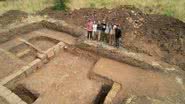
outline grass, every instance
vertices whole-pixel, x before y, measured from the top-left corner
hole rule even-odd
[[[1,14],[9,10],[20,10],[25,11],[29,13],[34,13],[47,7],[52,6],[53,6],[54,3],[53,0],[8,0],[4,1],[0,1],[0,14]]]
[[[70,0],[56,0],[55,4],[53,9],[56,10],[62,10],[66,11],[68,9],[67,4],[69,1]]]
[[[103,8],[101,7],[113,8],[122,5],[133,5],[142,10],[143,12],[153,14],[161,14],[169,16],[172,16],[181,20],[185,21],[185,11],[184,13],[185,7],[185,0],[70,0],[69,4],[68,2],[68,7],[72,9],[87,8],[89,7],[94,8]],[[21,10],[25,11],[29,13],[34,13],[45,8],[50,6],[54,6],[55,0],[9,0],[5,1],[0,1],[0,13],[2,13],[6,11],[14,9]]]

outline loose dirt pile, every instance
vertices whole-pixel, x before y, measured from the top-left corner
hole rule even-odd
[[[185,23],[179,20],[174,18],[161,15],[150,15],[142,13],[139,9],[129,6],[123,6],[125,7],[120,7],[112,9],[108,9],[104,8],[100,9],[87,9],[87,8],[71,11],[66,12],[58,11],[54,11],[51,9],[46,9],[40,12],[39,14],[43,15],[47,15],[53,18],[61,19],[66,21],[80,26],[84,26],[88,17],[94,18],[96,20],[100,20],[101,22],[104,18],[105,19],[109,22],[121,24],[123,29],[124,34],[123,35],[123,47],[138,52],[145,53],[149,55],[157,58],[172,64],[178,65],[185,69]]]
[[[15,22],[20,21],[24,18],[27,18],[28,16],[28,14],[22,11],[15,10],[11,10],[5,13],[1,16],[0,17],[0,26],[6,26],[10,24]]]

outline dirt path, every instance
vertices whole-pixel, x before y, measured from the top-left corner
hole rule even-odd
[[[92,104],[99,92],[101,88],[102,84],[95,81],[89,80],[87,76],[89,71],[92,67],[94,64],[94,60],[90,59],[91,58],[86,58],[82,56],[77,56],[66,52],[62,52],[60,55],[47,64],[47,65],[24,80],[19,83],[21,83],[27,87],[25,88],[27,88],[35,93],[40,94],[39,98],[38,98],[34,104]]]
[[[180,101],[184,101],[184,92],[185,92],[182,88],[182,87],[183,86],[176,82],[175,78],[156,72],[149,70],[145,70],[135,67],[125,64],[121,63],[111,60],[103,58],[98,61],[93,70],[94,70],[94,72],[102,76],[106,77],[122,84],[122,90],[120,93],[118,99],[119,97],[122,99],[130,95],[143,96],[148,96],[154,98],[165,98],[167,97],[172,98],[170,97],[175,98],[170,100],[174,101],[172,100],[176,99],[175,100],[179,99]]]

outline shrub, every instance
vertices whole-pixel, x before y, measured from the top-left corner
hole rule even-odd
[[[67,4],[69,1],[70,0],[56,0],[54,7],[54,10],[67,10],[68,9]]]
[[[92,2],[91,4],[90,2],[90,8],[95,8],[96,6],[96,4]]]
[[[168,9],[164,12],[164,15],[169,16],[174,16],[174,12],[172,10]]]

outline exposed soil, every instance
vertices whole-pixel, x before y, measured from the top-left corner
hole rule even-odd
[[[4,98],[0,97],[0,103],[3,104],[9,104]]]
[[[18,58],[13,55],[12,54],[2,50],[0,50],[0,79],[1,79],[11,74],[16,71],[20,70],[25,64],[25,63]]]
[[[25,62],[29,63],[36,59],[36,54],[37,52],[33,49],[27,45],[23,43],[23,44],[18,45],[18,46],[11,48],[13,49],[8,50],[17,57],[24,61]],[[25,52],[26,51],[29,50],[28,52],[20,56],[17,54],[21,54]]]
[[[68,34],[63,32],[59,32],[48,29],[40,29],[36,31],[34,31],[28,34],[23,37],[24,38],[26,39],[27,37],[32,36],[35,38],[38,38],[38,36],[47,38],[46,40],[45,38],[44,41],[40,42],[43,44],[38,45],[38,47],[42,49],[42,48],[46,49],[51,47],[50,46],[53,46],[51,45],[55,44],[59,42],[55,40],[55,39],[65,42],[63,43],[71,44],[75,44],[76,40],[76,38]],[[48,41],[49,42],[49,46],[47,46],[43,43],[45,43],[47,42],[48,45]],[[37,43],[33,43],[35,42],[39,42],[40,41],[34,41],[34,42],[30,42],[35,44]],[[39,40],[43,40],[43,39],[42,37],[42,39],[40,38]],[[50,37],[48,38],[46,37]],[[32,38],[31,40],[33,40]]]
[[[45,51],[50,48],[57,44],[59,41],[46,37],[39,36],[41,37],[36,37],[29,40],[30,43],[36,46]]]
[[[2,26],[3,27],[15,22],[21,21],[22,19],[27,18],[28,14],[25,12],[17,10],[11,10],[5,13],[1,16],[0,17],[0,26]]]
[[[94,80],[90,80],[88,76],[91,75],[89,72],[94,66],[94,72],[107,78],[120,83],[122,85],[122,89],[115,101],[121,101],[125,98],[132,94],[140,97],[143,96],[148,96],[152,98],[159,98],[170,99],[170,102],[182,104],[185,102],[185,95],[184,86],[179,76],[180,83],[174,78],[177,76],[173,76],[158,72],[150,70],[145,70],[125,64],[121,63],[108,59],[101,58],[96,64],[96,61],[101,57],[97,56],[89,55],[90,53],[76,48],[74,49],[70,47],[70,48],[64,50],[56,57],[46,64],[40,69],[34,72],[33,74],[26,76],[26,78],[16,83],[24,86],[14,90],[19,96],[29,103],[40,104],[101,104],[110,89],[111,86],[104,86],[104,83],[98,82]],[[5,43],[3,48],[7,47],[7,51],[0,50],[1,56],[0,61],[2,73],[0,73],[0,79],[1,75],[7,75],[7,73],[12,73],[12,71],[17,70],[22,68],[21,60],[13,54],[6,52],[11,48],[10,52],[16,54],[29,50],[28,46],[24,45],[17,45],[13,43],[11,39],[7,44]],[[75,44],[75,38],[67,34],[49,30],[47,29],[41,29],[21,36],[22,39],[28,40],[33,39],[32,43],[37,46],[43,50],[53,46],[56,42],[52,43],[50,39],[49,40],[41,38],[41,41],[39,36],[46,36],[63,41],[69,44]],[[33,59],[35,52],[30,52],[29,56],[20,59],[31,61]],[[145,103],[143,100],[140,102]],[[47,44],[48,42],[48,46],[44,46]],[[13,46],[16,45],[17,47]]]
[[[139,9],[129,6],[123,6],[125,7],[120,7],[113,9],[110,10],[105,8],[99,9],[85,9],[87,8],[71,11],[66,12],[58,11],[53,11],[53,10],[49,8],[42,11],[38,14],[44,15],[48,15],[53,18],[60,19],[67,21],[67,22],[75,24],[79,26],[84,26],[88,17],[94,18],[96,20],[100,20],[101,22],[104,18],[105,19],[110,22],[114,23],[121,24],[124,33],[122,39],[123,37],[123,47],[138,52],[142,52],[160,59],[169,63],[181,66],[181,68],[184,68],[185,64],[185,23],[179,20],[174,18],[161,15],[150,15],[142,13]]]
[[[38,97],[37,96],[33,94],[22,85],[17,85],[19,86],[15,86],[17,87],[12,90],[16,95],[17,95],[28,104],[32,104]]]
[[[166,100],[170,99],[170,102],[175,103],[183,104],[183,103],[185,100],[185,90],[180,86],[184,86],[175,81],[174,75],[172,76],[166,75],[159,72],[148,70],[143,70],[139,68],[135,67],[126,64],[120,63],[109,59],[101,58],[96,64],[93,70],[95,73],[107,78],[111,79],[121,84],[122,85],[122,89],[119,93],[117,97],[118,98],[116,102],[121,102],[122,100],[123,99],[131,95],[142,96],[147,96],[153,98],[165,99]],[[120,103],[116,103],[114,104],[118,104]],[[147,103],[150,104],[152,103]]]
[[[166,75],[166,74],[150,70],[144,70],[111,60],[102,58],[98,61],[94,67],[95,59],[91,57],[87,57],[75,51],[71,52],[60,52],[60,55],[56,57],[43,67],[18,83],[25,86],[17,89],[17,94],[23,96],[28,103],[41,104],[53,103],[58,104],[96,104],[102,103],[107,93],[110,89],[110,86],[103,86],[103,83],[88,79],[89,71],[93,68],[95,73],[120,83],[122,85],[122,89],[119,93],[115,100],[117,102],[121,102],[122,100],[130,95],[135,95],[141,97],[141,104],[146,102],[142,96],[148,96],[152,98],[166,99],[171,101],[169,102],[183,104],[185,101],[184,84],[178,76]],[[144,14],[136,8],[125,6],[127,7],[121,7],[110,10],[104,8],[102,9],[82,9],[68,12],[54,11],[50,9],[43,10],[40,14],[46,14],[54,18],[61,19],[79,26],[84,26],[85,23],[88,17],[92,17],[92,13],[94,15],[93,19],[100,20],[105,19],[110,22],[116,23],[120,23],[124,31],[123,40],[123,47],[137,52],[141,52],[173,64],[175,64],[185,68],[185,23],[173,18],[159,15],[150,15]],[[21,57],[15,56],[30,49],[25,45],[11,48],[10,53],[8,51],[0,50],[0,79],[5,77],[13,72],[21,69],[25,64],[25,62],[32,62],[35,58],[35,51],[30,50],[30,52]],[[64,33],[57,32],[46,29],[43,29],[21,36],[28,40],[35,35],[35,36],[39,35],[53,37],[69,44],[75,44],[75,38],[67,35]],[[26,17],[27,14],[9,11],[0,17],[0,24],[5,25],[5,26]],[[35,40],[33,37],[30,42],[42,49],[45,50],[58,43],[54,41],[36,37]],[[0,102],[4,102],[2,100],[0,97]],[[181,81],[179,83],[177,79]],[[12,43],[8,45],[13,45]],[[103,99],[99,97],[103,97]]]
[[[88,74],[89,70],[93,67],[94,63],[95,60],[93,59],[82,56],[77,56],[73,54],[66,52],[61,52],[61,54],[52,60],[46,65],[42,68],[36,72],[20,82],[21,83],[28,89],[36,95],[40,95],[38,99],[36,100],[34,104],[92,104],[96,98],[96,97],[101,89],[102,83],[101,83],[91,80],[88,79]]]

